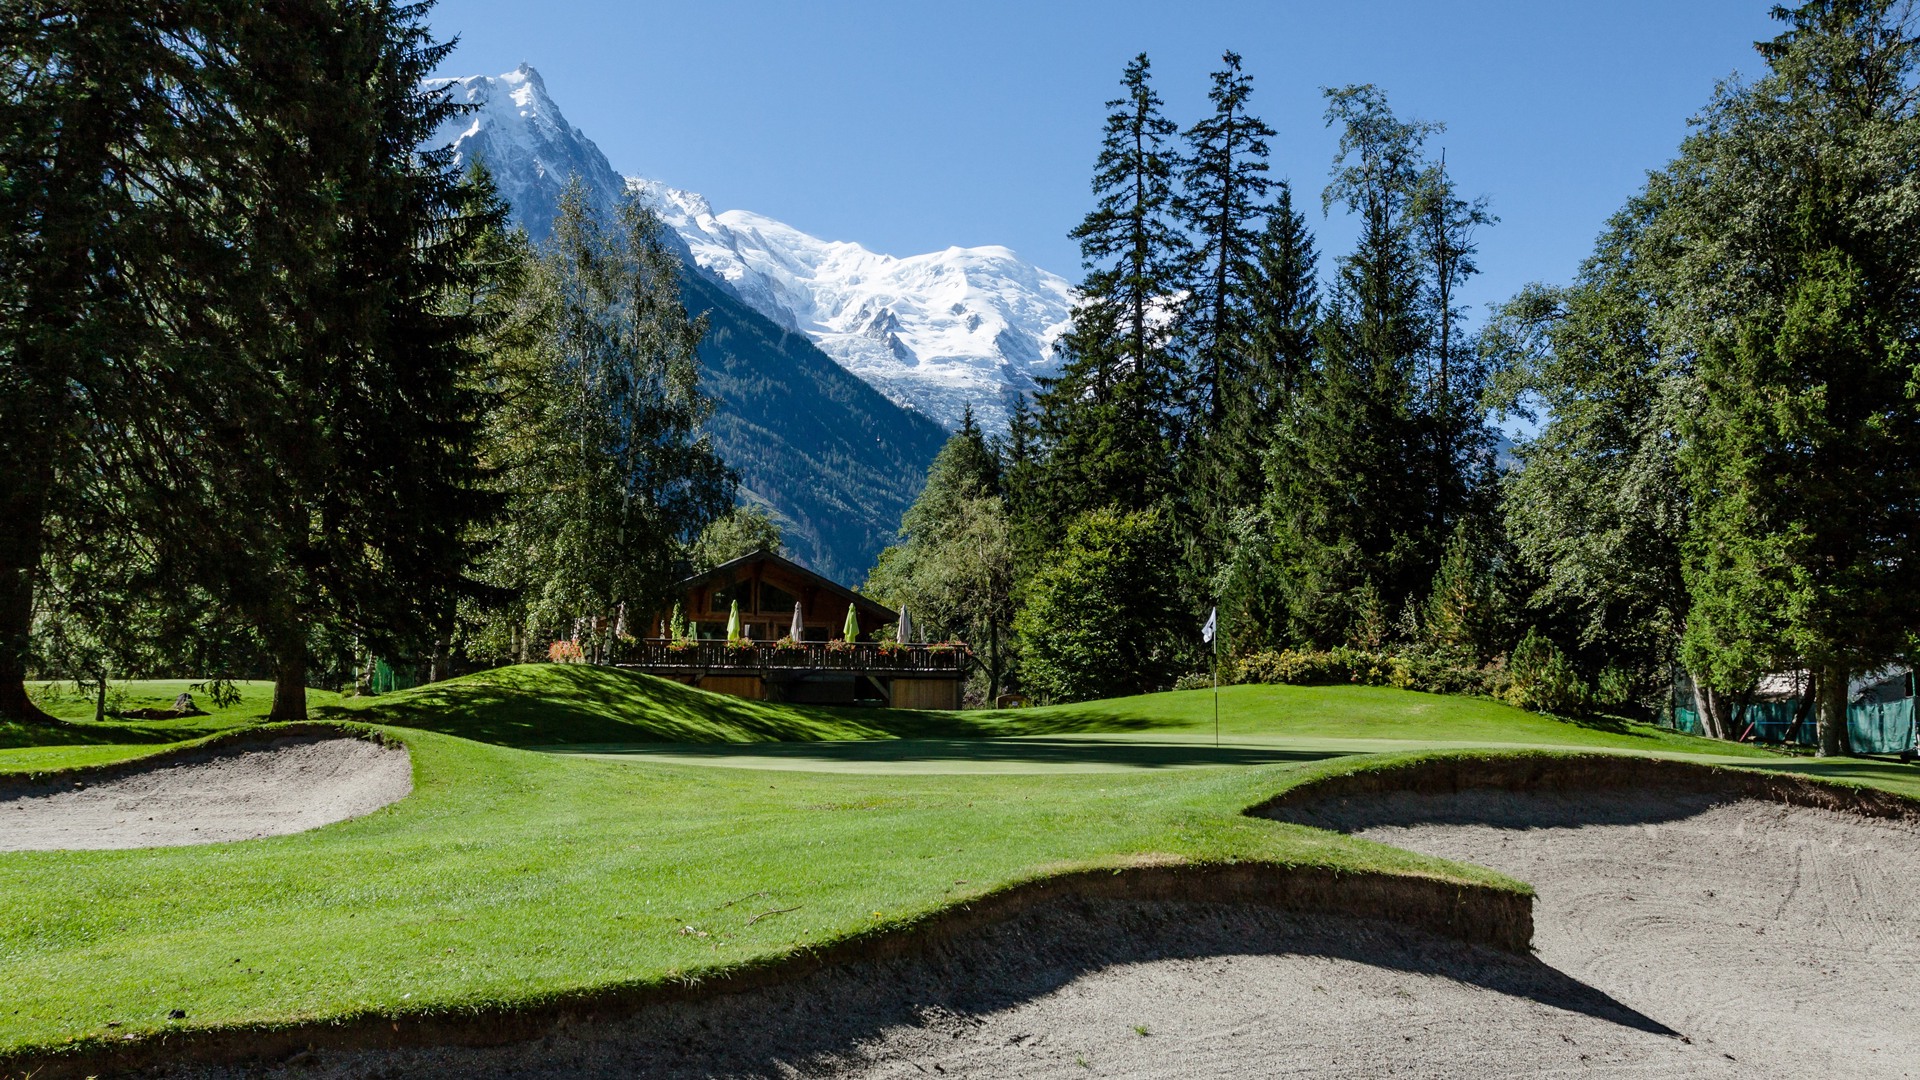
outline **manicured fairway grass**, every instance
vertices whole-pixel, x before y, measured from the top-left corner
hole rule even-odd
[[[1275,754],[1297,739],[1292,755],[1234,767],[959,775],[757,770],[531,751],[500,743],[601,750],[669,738],[725,753],[766,753],[771,738],[866,737],[870,747],[946,745],[944,753],[1042,757],[1079,741],[1184,747],[1211,733],[1211,694],[1166,694],[1089,706],[965,715],[832,711],[736,702],[624,674],[539,666],[350,704],[332,715],[383,719],[414,754],[415,794],[370,816],[298,835],[223,845],[110,852],[0,853],[0,1053],[185,1028],[254,1025],[528,1004],[572,992],[688,978],[853,935],[899,929],[961,900],[1068,869],[1172,861],[1260,861],[1410,873],[1524,889],[1492,872],[1241,813],[1288,786],[1360,760],[1362,747],[1474,743],[1705,753],[1756,765],[1836,772],[1821,764],[1627,726],[1617,731],[1571,725],[1489,703],[1367,688],[1246,687],[1223,693],[1223,731]],[[1895,767],[1849,763],[1853,779],[1920,793]],[[959,732],[1025,736],[968,743]]]

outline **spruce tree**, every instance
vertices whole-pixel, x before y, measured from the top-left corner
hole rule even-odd
[[[1125,66],[1122,96],[1111,100],[1092,185],[1097,205],[1070,234],[1079,243],[1087,272],[1070,332],[1055,347],[1063,358],[1059,374],[1042,383],[1029,428],[1033,450],[1016,473],[1016,480],[1045,495],[1013,499],[1018,532],[1033,538],[1026,546],[1043,547],[1057,540],[1066,517],[1107,504],[1139,509],[1155,504],[1171,486],[1170,458],[1176,422],[1175,371],[1168,352],[1167,301],[1178,292],[1188,250],[1175,216],[1174,170],[1177,158],[1169,143],[1179,128],[1162,114],[1160,96],[1152,89],[1149,59],[1141,53]],[[1021,510],[1030,500],[1037,510],[1030,519]]]
[[[1360,220],[1356,250],[1339,261],[1330,314],[1318,327],[1319,362],[1298,401],[1283,419],[1268,459],[1267,511],[1294,638],[1325,645],[1339,644],[1382,603],[1396,609],[1425,594],[1446,536],[1436,532],[1418,369],[1428,327],[1421,305],[1422,266],[1414,235],[1422,169],[1420,147],[1430,128],[1395,118],[1377,88],[1361,86],[1328,91],[1327,123],[1341,130],[1340,148],[1323,204],[1342,205]]]
[[[24,693],[35,611],[48,608],[36,595],[51,559],[69,569],[112,565],[113,537],[127,533],[126,513],[155,499],[132,494],[143,483],[125,459],[162,440],[158,429],[179,412],[180,387],[194,383],[200,358],[159,349],[163,318],[189,309],[168,300],[206,275],[205,260],[218,252],[194,225],[208,173],[218,176],[223,163],[205,158],[189,137],[222,113],[187,54],[189,44],[218,38],[220,8],[196,3],[152,5],[105,0],[63,4],[17,3],[0,10],[0,462],[0,696],[0,719],[45,719]],[[88,590],[99,598],[126,583],[110,573]]]
[[[1208,98],[1214,111],[1185,132],[1187,151],[1182,164],[1179,212],[1195,243],[1187,279],[1189,291],[1181,322],[1183,341],[1192,369],[1192,407],[1201,436],[1209,439],[1223,428],[1232,393],[1249,382],[1248,344],[1252,331],[1250,287],[1258,277],[1259,227],[1272,181],[1267,176],[1268,141],[1276,132],[1248,110],[1253,78],[1241,70],[1241,56],[1228,50],[1222,57],[1223,68],[1213,73]]]
[[[224,360],[192,389],[187,407],[202,431],[169,496],[188,514],[158,537],[166,559],[258,631],[274,670],[276,719],[303,719],[309,667],[319,658],[341,660],[355,639],[377,651],[418,656],[446,631],[451,594],[466,580],[468,525],[482,510],[474,450],[479,412],[475,312],[460,300],[475,293],[482,239],[498,229],[503,207],[478,205],[466,194],[446,152],[419,149],[429,135],[461,107],[420,85],[450,47],[429,42],[420,7],[310,1],[231,13],[220,93],[232,116],[233,150],[245,164],[222,182],[220,218],[207,222],[239,257],[207,292],[214,317],[185,340]]]

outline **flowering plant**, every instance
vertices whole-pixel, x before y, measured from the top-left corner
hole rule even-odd
[[[835,653],[846,653],[854,651],[855,644],[838,638],[834,638],[826,643],[826,648],[828,652]]]
[[[878,643],[877,650],[881,655],[891,657],[904,651],[906,646],[896,640],[883,640]]]
[[[797,640],[790,636],[780,638],[772,647],[779,652],[805,652],[807,647],[805,643]]]
[[[691,637],[684,637],[670,640],[666,643],[666,647],[670,652],[681,653],[691,651],[697,647],[698,641]]]
[[[552,643],[549,648],[549,658],[552,663],[584,663],[584,652],[577,641],[563,639]]]

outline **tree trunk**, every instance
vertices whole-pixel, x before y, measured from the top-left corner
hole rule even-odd
[[[1809,671],[1807,688],[1795,711],[1793,719],[1782,738],[1783,745],[1790,745],[1794,744],[1807,719],[1813,712],[1819,699],[1818,696],[1821,683],[1817,672]]]
[[[1849,673],[1840,667],[1830,665],[1822,669],[1819,678],[1818,745],[1817,755],[1821,757],[1843,756],[1849,753],[1847,725]]]
[[[268,719],[277,722],[295,722],[307,720],[306,689],[307,662],[306,647],[303,635],[294,635],[293,640],[279,648],[275,660],[275,683],[273,703]]]
[[[53,719],[33,702],[26,690],[27,661],[30,652],[35,583],[44,548],[44,520],[54,472],[45,445],[21,447],[27,459],[0,470],[0,721],[44,722]]]
[[[1717,712],[1716,703],[1713,692],[1705,686],[1697,676],[1691,676],[1694,692],[1696,710],[1705,733],[1709,738],[1724,739],[1725,735]]]
[[[999,640],[997,620],[990,617],[988,621],[989,637],[989,692],[987,696],[987,703],[989,708],[997,707],[997,703],[1000,692],[1001,674]]]

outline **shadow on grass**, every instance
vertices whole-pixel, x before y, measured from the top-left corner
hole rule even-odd
[[[90,721],[65,721],[50,723],[0,723],[0,750],[33,747],[76,746],[124,744],[167,744],[195,738],[209,732],[196,729],[158,728],[136,724],[112,723],[96,724]]]
[[[644,743],[697,744],[895,738],[985,738],[1026,732],[1029,728],[1005,717],[985,714],[792,705],[720,695],[640,673],[585,665],[520,665],[314,711],[315,719],[342,719],[417,728],[508,746]],[[1053,733],[1149,727],[1149,723],[1049,717],[1039,727]]]
[[[1174,744],[1027,737],[1014,739],[962,739],[912,738],[802,743],[696,744],[653,745],[617,744],[580,744],[539,748],[550,752],[693,758],[724,766],[730,760],[774,760],[837,763],[985,763],[1059,766],[1110,765],[1138,768],[1160,768],[1223,765],[1247,766],[1303,763],[1347,755],[1345,751],[1321,751],[1191,744]]]
[[[1305,826],[1350,833],[1376,828],[1428,825],[1481,826],[1512,830],[1567,829],[1596,825],[1635,825],[1662,824],[1689,818],[1736,798],[1725,793],[1691,792],[1669,788],[1653,790],[1627,789],[1517,792],[1492,788],[1473,788],[1456,792],[1434,793],[1403,791],[1334,797],[1295,805],[1271,806],[1259,815]]]

